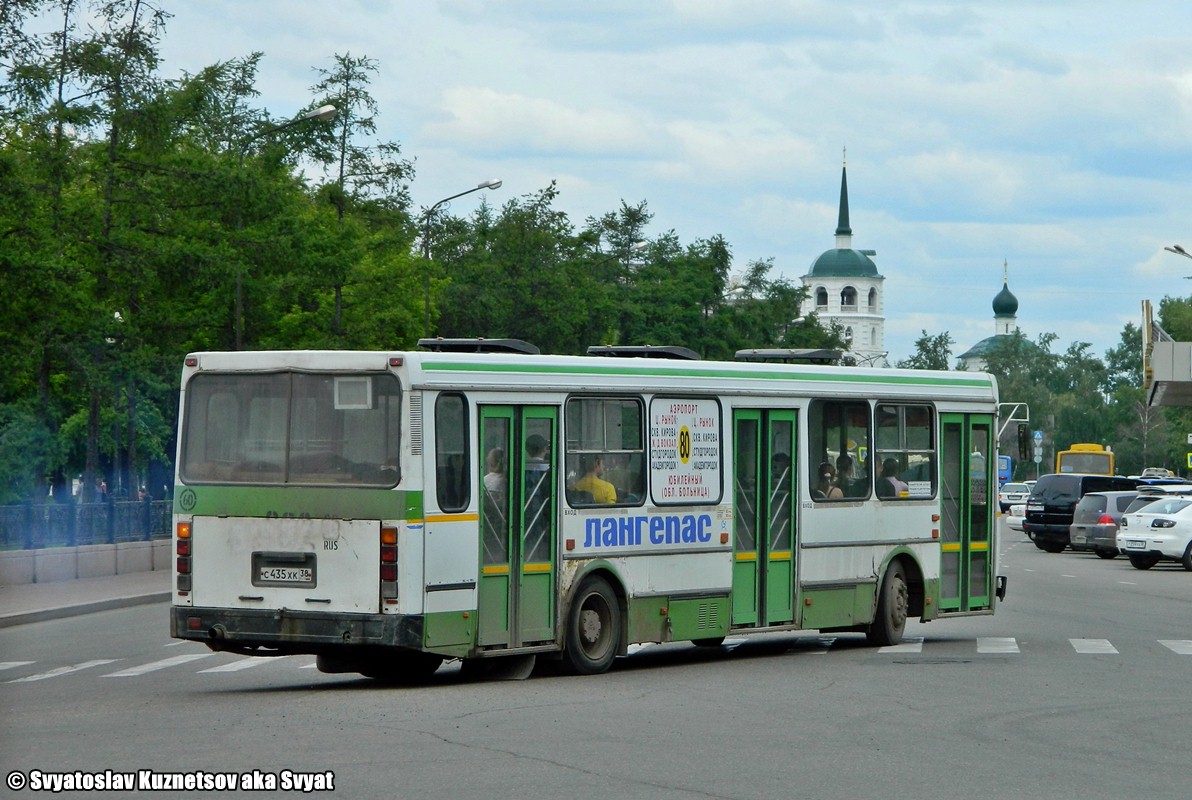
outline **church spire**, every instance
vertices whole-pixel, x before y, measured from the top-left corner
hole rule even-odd
[[[849,170],[846,161],[843,156],[840,160],[840,216],[836,224],[836,250],[852,250],[852,230],[849,226]],[[844,151],[845,156],[850,153],[846,147]]]
[[[838,226],[835,232],[837,237],[844,236],[851,236],[852,232],[849,220],[849,213],[847,187],[846,160],[847,149],[845,147],[842,157],[842,174],[840,198]]]

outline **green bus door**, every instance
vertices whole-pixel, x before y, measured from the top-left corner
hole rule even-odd
[[[555,495],[557,460],[557,410],[553,407],[527,406],[480,406],[480,536],[481,544],[478,609],[478,645],[491,648],[516,647],[553,641],[555,628],[555,580],[557,555],[555,545]]]
[[[941,518],[940,522],[941,554],[940,577],[940,612],[965,612],[990,608],[992,600],[992,537],[997,484],[995,478],[996,460],[993,456],[993,416],[985,414],[941,414]]]
[[[734,415],[734,527],[732,626],[757,627],[794,622],[796,515],[792,506],[795,496],[796,412],[788,410],[737,410]]]

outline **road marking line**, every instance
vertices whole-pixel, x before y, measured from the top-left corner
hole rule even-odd
[[[977,637],[977,653],[1004,654],[1020,653],[1019,647],[1016,641],[1013,637]]]
[[[1192,640],[1159,640],[1159,643],[1176,653],[1182,655],[1192,655]]]
[[[1116,654],[1119,652],[1107,639],[1068,639],[1077,653],[1088,654]]]
[[[816,655],[822,655],[827,654],[832,646],[836,641],[836,637],[818,637],[814,640],[814,644],[807,652]]]
[[[878,649],[878,653],[898,654],[899,653],[921,653],[924,640],[924,637],[908,637],[901,643],[897,645],[885,646]]]
[[[108,674],[102,677],[133,677],[142,675],[146,673],[175,666],[199,659],[206,658],[214,653],[199,653],[197,654],[186,654],[156,661]]]
[[[32,661],[10,661],[6,662],[0,662],[0,670],[3,670],[36,663]]]
[[[198,671],[198,674],[209,673],[235,672],[259,666],[271,660],[271,658],[265,657],[244,657],[238,660],[215,667],[210,668]]]
[[[7,683],[27,682],[36,681],[56,677],[75,672],[92,667],[113,663],[119,659],[101,659],[84,662],[76,665],[61,667],[37,674],[10,681]]]

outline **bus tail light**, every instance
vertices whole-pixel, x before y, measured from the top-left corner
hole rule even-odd
[[[380,578],[381,598],[388,604],[397,604],[397,527],[382,526],[381,531],[381,539],[379,555],[380,559]]]
[[[191,536],[191,523],[188,521],[176,523],[176,583],[179,593],[190,592],[192,583],[191,570],[192,541]]]

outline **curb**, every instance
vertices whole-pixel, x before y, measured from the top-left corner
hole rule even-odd
[[[169,601],[173,592],[165,591],[148,594],[113,598],[89,602],[12,614],[0,614],[0,629],[20,625],[58,619],[126,607]]]

